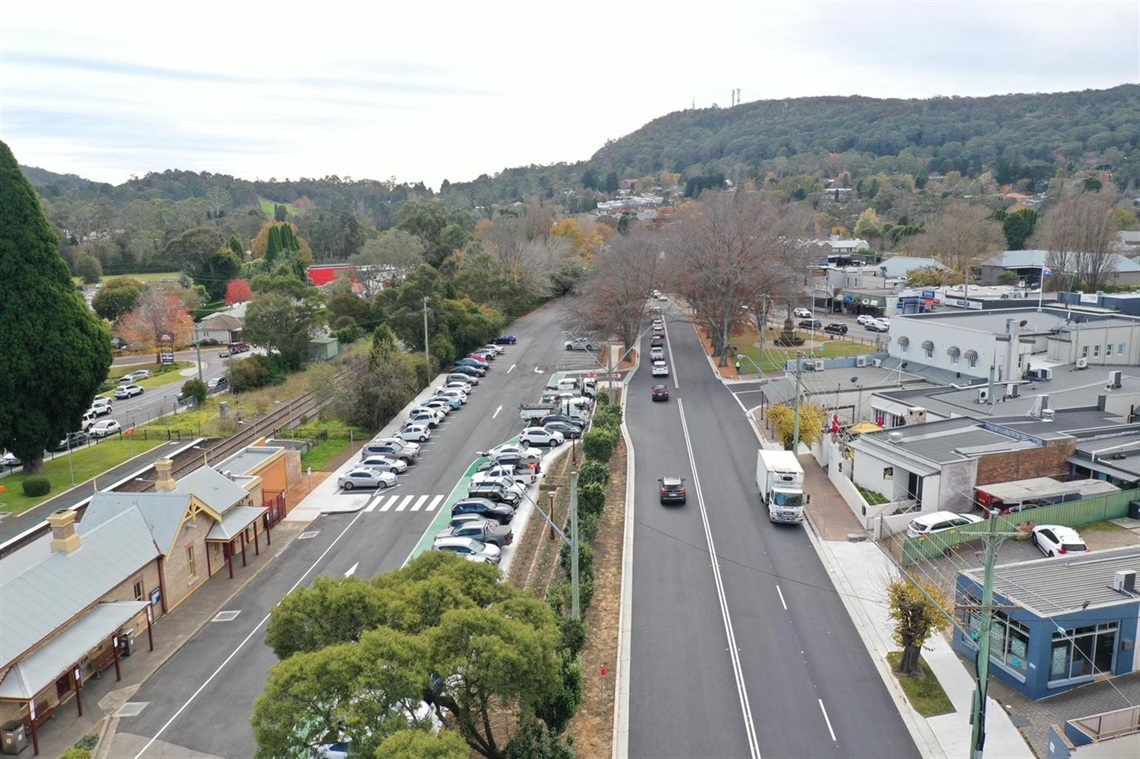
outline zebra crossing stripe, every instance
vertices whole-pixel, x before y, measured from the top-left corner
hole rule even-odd
[[[371,512],[376,509],[379,504],[381,500],[383,500],[382,496],[376,494],[369,502],[366,508],[365,507],[365,512]]]
[[[403,496],[404,498],[396,508],[395,511],[404,511],[408,505],[415,497],[414,495]]]
[[[388,498],[384,505],[380,510],[383,512],[389,511],[395,503],[401,496],[397,495],[393,495]]]
[[[425,511],[434,511],[439,504],[444,498],[446,496],[440,495],[436,495],[426,507]]]
[[[423,504],[428,500],[429,496],[428,495],[424,495],[419,497],[411,507],[411,511],[419,511]]]

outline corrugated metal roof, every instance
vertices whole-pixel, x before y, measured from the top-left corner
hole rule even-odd
[[[185,493],[128,493],[107,492],[96,494],[91,500],[82,520],[82,525],[94,525],[104,521],[128,509],[137,507],[144,518],[159,548],[165,553],[170,550],[190,503],[190,495]]]
[[[243,529],[269,510],[265,507],[254,507],[244,506],[232,509],[223,517],[222,521],[213,526],[207,536],[206,540],[228,540],[241,533]]]
[[[1033,249],[1035,250],[1024,250],[1006,251],[985,261],[983,265],[1007,268],[1018,268],[1041,267],[1047,264],[1049,254],[1047,250]],[[1129,272],[1140,271],[1140,266],[1120,254],[1110,254],[1115,265],[1111,272]]]
[[[215,466],[222,471],[231,471],[237,474],[244,475],[271,458],[285,448],[277,446],[247,446],[246,448]]]
[[[219,515],[223,515],[249,496],[248,492],[225,476],[211,467],[202,467],[179,479],[173,492],[191,494]]]
[[[1130,596],[1112,589],[1111,585],[1115,571],[1126,570],[1140,571],[1140,545],[1123,548],[1090,553],[1069,559],[1050,558],[996,566],[995,571],[995,591],[1014,605],[1022,606],[1041,617],[1047,617],[1066,612],[1082,610],[1087,602],[1088,609],[1139,602],[1140,596]],[[983,569],[976,569],[962,573],[978,584],[982,582]]]
[[[3,668],[94,604],[126,579],[160,555],[143,516],[137,509],[128,509],[88,529],[78,526],[82,546],[72,553],[54,552],[36,564],[13,576],[0,571],[0,664]]]

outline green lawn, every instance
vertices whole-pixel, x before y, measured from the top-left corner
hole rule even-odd
[[[785,370],[786,362],[794,359],[802,351],[804,358],[828,358],[857,355],[869,355],[875,353],[872,345],[849,341],[831,340],[820,340],[814,348],[809,342],[800,348],[775,348],[771,342],[765,342],[763,360],[761,360],[759,346],[754,343],[747,346],[737,344],[738,353],[748,356],[750,360],[741,360],[740,374],[756,373],[756,365],[760,366],[765,373],[783,374]],[[803,333],[798,333],[800,337],[805,337]]]
[[[913,677],[900,675],[896,670],[903,652],[889,652],[887,658],[893,673],[900,683],[908,699],[917,711],[924,717],[931,717],[954,712],[953,705],[925,660],[920,657],[919,663],[924,677]]]
[[[274,218],[275,210],[275,205],[284,205],[287,211],[291,215],[299,215],[295,206],[289,203],[280,204],[268,199],[259,197],[260,206],[262,210],[270,219]]]
[[[30,498],[24,495],[21,483],[28,476],[19,471],[0,479],[0,485],[6,486],[6,492],[0,494],[0,511],[18,514],[69,489],[72,485],[72,466],[74,470],[74,482],[79,483],[91,479],[139,454],[166,442],[165,436],[144,440],[140,434],[129,437],[110,438],[67,455],[61,455],[54,459],[49,459],[54,454],[46,453],[43,476],[48,477],[52,485],[51,491],[45,496]]]
[[[349,440],[345,438],[334,438],[330,437],[312,448],[301,457],[302,470],[305,470],[310,467],[315,471],[326,471],[325,467],[332,461],[345,453],[349,445]]]
[[[155,364],[142,365],[112,366],[108,378],[117,382],[123,376],[137,370],[145,368],[152,372],[152,376],[134,383],[146,388],[159,387],[187,379],[181,376],[180,371],[196,365],[188,361],[181,361],[158,369]],[[111,393],[105,393],[109,398]]]

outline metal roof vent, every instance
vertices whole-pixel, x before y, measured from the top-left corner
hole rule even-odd
[[[903,433],[896,431],[892,431],[888,433],[888,437],[889,441],[896,444],[901,442],[903,438]]]

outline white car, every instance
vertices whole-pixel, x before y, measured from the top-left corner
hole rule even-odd
[[[117,399],[128,399],[141,394],[145,391],[141,386],[134,384],[130,384],[118,387],[114,391],[114,397]]]
[[[663,347],[652,347],[650,351],[650,358],[655,361],[659,359],[664,361],[664,351]]]
[[[409,415],[405,423],[409,425],[415,424],[426,425],[429,427],[433,427],[437,426],[440,420],[435,413],[426,409],[413,410]]]
[[[467,537],[441,537],[434,540],[432,547],[432,551],[447,551],[456,553],[468,559],[496,564],[500,562],[501,552],[497,546],[489,544]]]
[[[100,397],[95,398],[92,402],[91,409],[97,416],[103,416],[112,413],[112,398]]]
[[[553,448],[564,443],[564,436],[559,432],[546,429],[542,427],[528,427],[520,435],[520,442],[535,446],[545,446]]]
[[[531,447],[509,444],[503,444],[492,449],[488,452],[491,457],[507,454],[508,455],[518,455],[522,461],[536,461],[540,460],[543,454],[539,449]]]
[[[375,437],[372,442],[380,444],[389,443],[395,443],[415,453],[419,453],[421,449],[418,443],[405,440],[398,437]]]
[[[1031,531],[1031,541],[1046,557],[1063,556],[1070,554],[1085,553],[1089,550],[1086,544],[1077,531],[1067,526],[1053,525],[1038,525]]]
[[[874,320],[884,325],[889,329],[891,325],[891,318],[884,316]]]
[[[519,482],[512,476],[493,476],[489,470],[486,472],[480,472],[473,475],[471,480],[472,484],[489,483],[500,485],[510,491],[518,494],[520,499],[526,494],[527,486]]]
[[[95,438],[104,438],[114,434],[121,433],[122,429],[120,423],[114,420],[103,420],[94,423],[88,431],[90,437]]]
[[[422,404],[422,407],[436,411],[442,412],[445,416],[452,411],[451,405],[442,399],[434,398],[426,401]]]
[[[414,441],[422,443],[427,441],[431,435],[431,431],[429,425],[416,423],[414,424],[409,424],[402,429],[397,433],[397,437],[409,441]]]
[[[663,361],[654,361],[652,368],[651,375],[654,377],[665,377],[669,376],[669,370],[667,364]]]
[[[484,345],[484,349],[491,350],[495,352],[501,356],[506,350],[505,346],[493,344]]]
[[[371,455],[363,458],[356,464],[357,468],[363,468],[376,469],[389,472],[393,474],[401,474],[407,471],[408,465],[405,461],[392,457],[377,455]]]
[[[143,369],[141,370],[137,370],[131,373],[130,376],[134,382],[135,381],[151,377],[151,371]]]
[[[344,490],[351,490],[355,488],[387,488],[396,484],[397,479],[395,474],[377,469],[358,467],[347,472],[339,477],[337,481],[339,487]]]
[[[486,470],[483,474],[488,477],[499,478],[509,478],[521,484],[533,483],[538,478],[533,470],[527,469],[524,474],[518,474],[514,466],[502,465],[495,465]]]
[[[461,404],[465,404],[468,398],[467,394],[461,390],[453,388],[445,388],[435,391],[434,395],[435,397],[448,398],[458,400]]]
[[[939,511],[921,515],[911,521],[907,531],[907,537],[920,537],[976,523],[983,522],[982,517],[971,514],[963,514],[946,511]]]
[[[856,321],[858,325],[865,326],[871,322],[875,321],[875,318],[872,316],[867,314],[864,314],[857,316]]]
[[[812,318],[812,311],[806,308],[800,307],[793,310],[794,317],[799,318]]]

